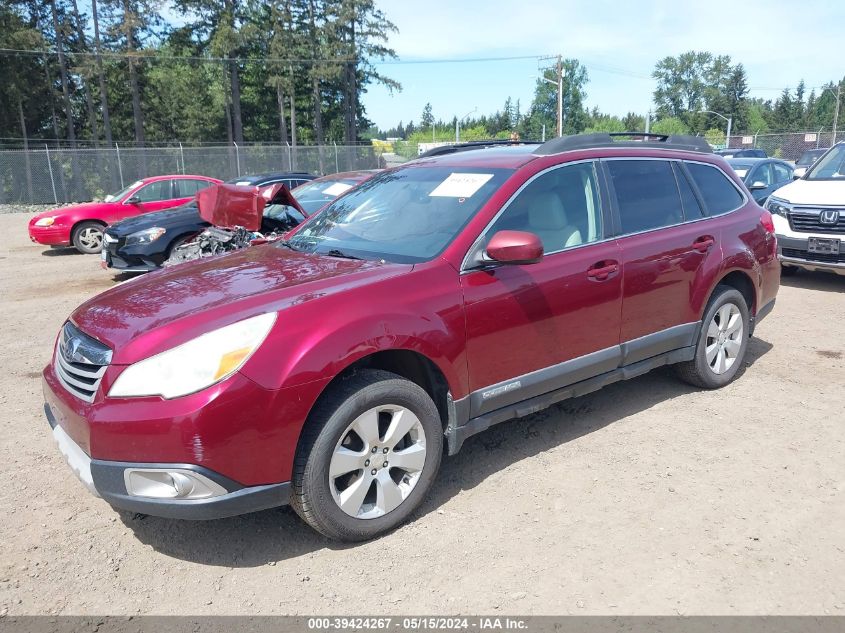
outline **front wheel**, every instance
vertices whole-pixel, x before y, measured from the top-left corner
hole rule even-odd
[[[102,249],[104,226],[97,222],[90,221],[80,223],[74,230],[72,236],[72,242],[74,247],[81,252],[87,254],[92,254],[99,253]]]
[[[749,310],[744,297],[739,291],[732,287],[718,286],[705,312],[693,361],[676,364],[676,370],[682,379],[696,386],[708,389],[715,389],[725,386],[733,380],[740,368],[745,356],[750,330]]]
[[[328,537],[346,541],[367,540],[388,531],[403,523],[425,498],[439,469],[443,447],[443,432],[438,410],[429,395],[416,384],[389,372],[378,370],[362,370],[331,388],[315,407],[304,431],[294,464],[292,507],[313,528]]]

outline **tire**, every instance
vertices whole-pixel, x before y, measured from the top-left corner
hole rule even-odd
[[[734,288],[726,286],[717,286],[704,314],[693,360],[675,365],[676,370],[681,379],[695,386],[707,389],[717,389],[729,384],[735,377],[741,366],[746,353],[750,329],[749,311],[744,296]]]
[[[360,541],[373,538],[397,527],[404,522],[426,497],[439,469],[443,450],[443,431],[440,417],[434,402],[421,387],[395,374],[380,370],[361,370],[331,388],[316,405],[307,422],[295,457],[291,505],[303,520],[323,535],[341,541]]]
[[[787,277],[795,275],[798,271],[800,267],[790,265],[782,264],[781,267],[781,277]]]
[[[82,253],[87,254],[92,254],[101,253],[103,240],[104,225],[93,221],[87,221],[79,224],[74,228],[72,236],[72,243],[75,248]]]

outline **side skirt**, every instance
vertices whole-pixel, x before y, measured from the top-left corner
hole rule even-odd
[[[696,345],[690,345],[626,365],[585,380],[468,419],[466,423],[458,425],[455,423],[463,417],[459,414],[469,408],[467,402],[471,396],[452,403],[450,407],[450,422],[446,432],[446,436],[449,456],[458,453],[466,439],[489,428],[494,425],[508,420],[523,417],[544,409],[563,400],[588,394],[612,383],[637,377],[659,367],[694,359]]]

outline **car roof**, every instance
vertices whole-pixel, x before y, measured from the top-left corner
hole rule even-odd
[[[163,175],[151,176],[138,179],[138,181],[145,183],[168,179],[198,179],[219,182],[219,179],[203,175],[183,174],[167,174]]]
[[[727,162],[732,165],[737,162],[745,164],[757,164],[762,162],[773,161],[777,161],[779,160],[769,157],[764,158],[760,157],[749,156],[745,157],[739,156],[741,157],[732,157],[726,158]]]
[[[374,169],[372,170],[356,170],[331,174],[313,179],[318,182],[336,181],[345,180],[351,180],[357,182],[361,182],[384,170]]]
[[[418,165],[436,165],[499,168],[507,168],[516,169],[538,158],[533,152],[539,147],[535,144],[530,144],[486,147],[416,159],[411,162]]]
[[[281,179],[315,179],[314,175],[307,172],[297,172],[283,171],[281,172],[268,172],[264,173],[241,176],[234,178],[227,182],[231,183],[238,182],[248,182],[254,184],[259,184],[270,180]]]

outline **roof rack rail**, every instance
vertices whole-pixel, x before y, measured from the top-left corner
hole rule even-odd
[[[502,140],[472,141],[442,146],[430,149],[416,157],[419,158],[424,158],[449,154],[460,152],[500,146],[533,145],[541,145],[539,141],[501,139]]]
[[[541,145],[535,153],[539,155],[548,155],[580,149],[607,147],[643,147],[681,150],[705,153],[712,153],[712,147],[704,138],[690,135],[672,135],[641,132],[620,132],[618,133],[601,133],[570,135],[552,139]],[[613,140],[617,138],[624,138],[627,140]]]

